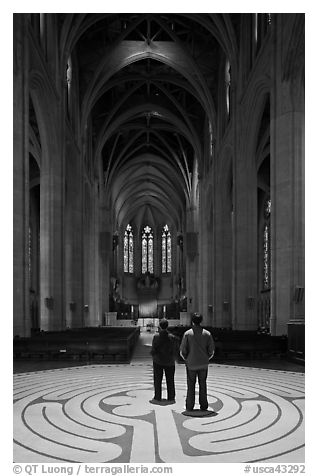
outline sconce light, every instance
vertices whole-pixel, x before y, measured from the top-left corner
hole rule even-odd
[[[214,305],[210,304],[208,306],[208,312],[212,313],[213,311],[213,306]]]
[[[88,312],[89,311],[89,307],[86,303],[86,305],[84,305],[84,312]]]
[[[53,309],[54,305],[54,302],[53,297],[46,297],[45,300],[45,304],[48,309]]]
[[[76,307],[76,303],[74,302],[70,302],[69,305],[71,311],[75,311]]]

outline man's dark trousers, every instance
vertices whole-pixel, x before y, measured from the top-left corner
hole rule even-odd
[[[167,400],[175,400],[175,386],[174,382],[175,366],[163,366],[153,362],[154,387],[155,391],[154,400],[161,400],[162,390],[162,385],[163,373],[165,373],[166,382],[167,386]]]
[[[198,378],[199,388],[199,402],[201,410],[208,410],[207,390],[207,386],[206,381],[208,372],[208,368],[193,370],[187,368],[187,386],[186,409],[189,410],[193,410],[195,403],[195,392],[196,378]]]

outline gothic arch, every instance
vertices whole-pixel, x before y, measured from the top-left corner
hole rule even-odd
[[[45,80],[40,73],[31,71],[30,76],[30,93],[36,116],[40,135],[42,155],[41,156],[41,162],[42,166],[49,165],[49,160],[52,144],[56,145],[57,141],[57,121],[54,120],[52,108],[55,103],[56,97],[52,96],[51,87],[47,85]]]
[[[249,117],[246,123],[244,141],[247,146],[246,157],[250,157],[251,162],[249,162],[253,169],[256,170],[255,155],[257,147],[258,135],[266,103],[270,97],[270,86],[266,77],[261,79],[262,80],[256,82],[250,93],[246,106],[246,110],[249,111]]]
[[[83,100],[83,112],[82,129],[84,129],[89,114],[94,104],[98,92],[105,82],[111,78],[116,72],[133,63],[146,59],[153,59],[168,65],[177,71],[187,79],[197,93],[199,99],[211,122],[214,123],[215,109],[210,93],[201,75],[197,73],[198,80],[194,80],[189,71],[193,70],[193,64],[189,63],[189,59],[181,49],[174,45],[174,50],[169,55],[164,48],[161,52],[160,49],[152,50],[150,46],[145,47],[144,42],[134,45],[135,50],[130,51],[127,55],[127,48],[122,45],[116,45],[110,53],[106,55],[96,72],[93,80],[92,80]]]

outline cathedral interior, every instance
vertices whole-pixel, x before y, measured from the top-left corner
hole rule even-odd
[[[13,18],[13,329],[15,421],[14,459],[19,462],[187,462],[304,461],[305,265],[305,51],[305,14],[298,13],[14,13]],[[176,364],[177,399],[175,405],[153,409],[148,404],[152,393],[151,340],[162,317],[168,318],[170,331],[181,338],[196,311],[203,315],[203,324],[215,337],[216,353],[209,374],[209,400],[214,411],[212,418],[188,419],[182,413],[186,381],[182,361]]]

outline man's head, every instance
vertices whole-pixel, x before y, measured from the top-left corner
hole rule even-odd
[[[159,325],[160,329],[165,330],[168,328],[168,320],[164,318],[159,322]]]
[[[194,313],[192,316],[192,323],[195,325],[200,325],[203,319],[203,316],[202,315],[198,313]]]

